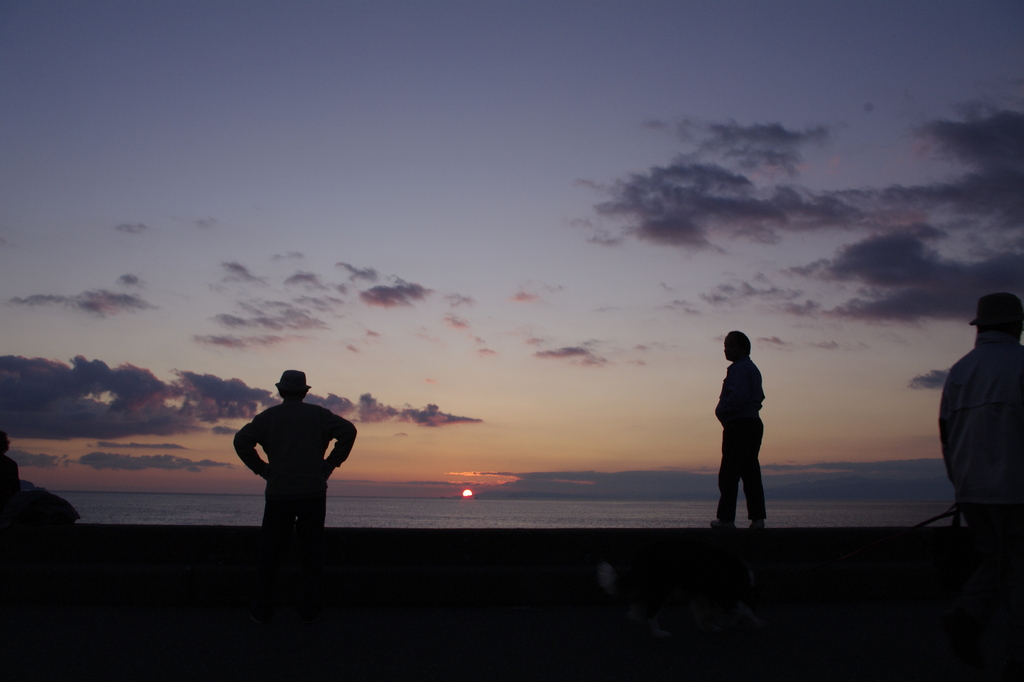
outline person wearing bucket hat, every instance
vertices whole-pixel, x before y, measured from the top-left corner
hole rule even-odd
[[[1003,680],[1024,680],[1024,347],[1020,343],[1024,319],[1024,308],[1019,298],[1011,293],[994,293],[979,298],[976,316],[970,323],[978,328],[974,349],[951,367],[942,392],[939,425],[943,456],[950,479],[954,486],[959,509],[963,512],[983,562],[968,580],[952,609],[943,616],[942,624],[953,649],[964,661],[981,668],[985,663],[978,642],[1003,598],[1008,598],[1007,655],[1003,671]]]
[[[322,407],[302,402],[310,388],[302,371],[286,370],[276,385],[284,402],[258,414],[235,435],[233,444],[237,455],[249,469],[266,480],[265,503],[260,542],[258,583],[251,618],[263,624],[273,617],[277,575],[293,527],[299,539],[302,553],[302,590],[298,607],[300,618],[305,622],[316,621],[321,609],[322,543],[325,518],[327,481],[333,471],[348,458],[358,432],[352,423]],[[265,462],[256,451],[259,444],[268,458]],[[324,457],[327,447],[333,439],[335,443],[330,455]]]

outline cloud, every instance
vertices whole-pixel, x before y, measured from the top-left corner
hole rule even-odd
[[[147,230],[148,228],[144,223],[122,223],[114,226],[114,229],[123,232],[130,234],[139,234]]]
[[[838,316],[866,320],[888,320],[915,321],[923,318],[946,319],[971,319],[978,298],[983,292],[1024,290],[1024,251],[991,254],[974,261],[957,260],[943,257],[931,244],[943,237],[928,228],[869,236],[861,241],[842,247],[833,259],[817,261],[800,272],[827,281],[857,283],[863,285],[859,295],[826,312]]]
[[[803,292],[799,290],[781,288],[770,282],[767,277],[759,272],[754,279],[755,285],[745,281],[721,284],[707,294],[701,294],[700,298],[706,302],[716,306],[731,304],[750,299],[773,301],[790,301],[801,296]]]
[[[211,429],[220,434],[232,434],[236,429],[219,424],[223,420],[251,419],[258,411],[279,403],[275,395],[265,389],[250,387],[237,378],[225,379],[213,375],[176,370],[176,381],[163,382],[148,370],[125,364],[112,369],[104,362],[77,356],[69,365],[53,360],[0,355],[0,421],[12,437],[63,440],[74,438],[99,439],[98,447],[163,447],[177,449],[181,446],[118,445],[111,440],[140,435],[164,436]],[[398,421],[433,427],[464,423],[477,423],[483,420],[443,412],[433,403],[420,410],[407,405],[399,408],[381,404],[368,393],[361,395],[357,403],[329,392],[326,399],[310,393],[306,401],[321,405],[342,416],[352,414],[367,422]]]
[[[291,251],[284,254],[276,254],[271,257],[271,262],[276,262],[286,260],[299,260],[304,259],[304,254],[300,252],[295,251]]]
[[[96,451],[82,456],[74,462],[98,470],[120,470],[137,471],[147,469],[176,470],[183,470],[191,472],[199,472],[205,468],[233,468],[232,464],[205,459],[197,461],[186,458],[166,454],[156,455],[142,455],[136,456],[128,454],[111,453]]]
[[[408,422],[427,427],[435,427],[466,423],[481,423],[481,419],[457,416],[441,412],[437,405],[429,404],[424,409],[417,409],[409,407],[398,408],[380,404],[371,394],[367,393],[361,395],[355,409],[358,416],[358,421],[367,422],[378,422],[393,421]]]
[[[184,408],[202,422],[214,422],[223,419],[250,418],[263,406],[268,406],[277,402],[276,398],[267,390],[249,387],[243,382],[236,378],[226,380],[210,374],[199,374],[187,371],[176,371],[179,378],[178,384],[185,400]]]
[[[142,282],[141,278],[136,275],[128,273],[123,275],[118,278],[118,283],[124,286],[141,286]]]
[[[701,311],[693,306],[693,304],[686,300],[682,299],[676,299],[661,307],[673,310],[677,310],[687,314],[696,315],[701,314]]]
[[[509,299],[515,302],[521,302],[530,303],[539,301],[541,297],[537,294],[528,292],[524,290],[520,290]]]
[[[778,188],[773,195],[762,196],[750,179],[714,164],[694,163],[680,160],[672,165],[652,168],[647,174],[636,174],[608,189],[611,199],[594,207],[600,215],[628,220],[626,233],[655,244],[678,246],[691,250],[720,249],[711,242],[712,233],[721,233],[729,237],[744,237],[759,243],[774,243],[778,241],[777,229],[794,227],[791,222],[822,224],[830,220],[838,207],[834,202],[823,202],[795,188]]]
[[[331,296],[300,296],[293,299],[294,303],[312,308],[322,312],[332,312],[337,308],[345,304],[344,300]],[[344,285],[339,285],[339,287],[344,287]]]
[[[219,314],[212,318],[222,325],[231,329],[248,328],[256,328],[274,331],[293,330],[326,329],[327,325],[321,320],[313,316],[308,309],[289,302],[264,300],[252,300],[239,303],[239,308],[248,315],[244,317],[228,314]]]
[[[965,111],[965,121],[936,120],[922,126],[922,135],[933,141],[943,153],[964,163],[988,171],[997,171],[1005,169],[1020,171],[1024,162],[1024,113],[1005,110],[1000,111],[986,108]]]
[[[943,389],[949,370],[932,370],[924,374],[917,375],[908,382],[908,387],[914,389]]]
[[[308,272],[299,271],[284,280],[285,286],[301,286],[310,290],[323,290],[327,289],[317,274]]]
[[[881,476],[912,476],[937,474],[945,476],[946,472],[942,459],[933,458],[923,458],[908,460],[889,460],[870,462],[851,462],[847,461],[833,462],[819,462],[807,464],[761,464],[762,470],[770,472],[789,473],[818,473],[826,471],[833,472],[865,474]]]
[[[221,266],[226,273],[222,281],[266,284],[266,278],[253,275],[247,267],[235,261],[229,262],[222,262]]]
[[[1024,289],[1024,112],[977,107],[965,108],[959,120],[931,120],[914,131],[919,148],[959,165],[959,172],[941,181],[816,192],[795,184],[775,184],[749,172],[778,167],[792,177],[799,169],[801,148],[827,141],[832,132],[821,125],[794,132],[777,124],[740,126],[733,122],[691,125],[680,133],[685,139],[695,139],[696,152],[604,186],[592,185],[609,197],[594,207],[597,215],[625,222],[622,233],[653,244],[722,252],[722,244],[737,239],[772,245],[788,232],[825,229],[850,231],[857,236],[832,257],[790,269],[790,274],[834,282],[860,284],[855,296],[831,308],[811,298],[797,304],[798,290],[787,290],[780,308],[795,315],[814,316],[825,314],[871,321],[907,321],[962,318],[971,314],[977,297],[987,292]],[[706,295],[711,302],[734,300],[744,292],[727,289]],[[734,163],[738,170],[721,164]]]
[[[412,306],[414,301],[424,300],[433,291],[414,283],[408,283],[398,279],[396,284],[392,286],[378,285],[364,291],[360,292],[360,298],[368,305],[388,308],[402,306]]]
[[[60,456],[44,454],[34,454],[19,450],[13,449],[8,451],[7,455],[17,463],[21,467],[48,468],[54,468],[63,463],[65,464],[69,461],[67,455]]]
[[[588,366],[599,366],[609,363],[605,358],[598,356],[588,349],[582,346],[575,346],[573,347],[564,347],[552,350],[539,351],[534,354],[535,357],[547,359],[564,359],[569,361],[573,364]]]
[[[101,441],[96,443],[96,447],[111,448],[153,449],[188,449],[181,445],[169,443],[155,444],[135,443],[137,442],[125,443],[120,443],[108,441]]]
[[[587,239],[588,242],[596,245],[613,247],[621,245],[626,239],[622,236],[614,236],[609,232],[602,228],[596,228],[592,236]]]
[[[307,394],[305,401],[325,408],[340,416],[344,416],[355,410],[355,405],[351,400],[329,393],[325,399],[313,394]]]
[[[517,473],[505,472],[479,472],[484,475],[511,478],[508,482],[476,489],[475,494],[480,497],[537,498],[711,499],[717,496],[716,477],[712,475],[679,471],[633,471],[613,472],[575,471]]]
[[[762,464],[765,488],[773,498],[790,499],[902,499],[953,500],[953,490],[947,479],[942,459],[937,458],[860,463],[843,462],[802,465]],[[529,472],[468,472],[455,475],[464,476],[492,477],[503,482],[497,484],[477,483],[474,492],[477,497],[512,498],[654,499],[713,500],[719,497],[716,473],[675,470],[638,470],[613,472],[577,471]]]
[[[475,301],[472,297],[459,294],[452,294],[444,297],[446,302],[453,308],[464,305],[471,306],[475,305]]]
[[[783,340],[776,336],[770,337],[759,337],[755,340],[760,344],[763,344],[778,349],[786,349],[791,348],[794,344]]]
[[[122,312],[133,312],[157,308],[140,297],[133,295],[113,292],[103,289],[84,292],[75,296],[47,295],[33,295],[22,298],[17,297],[9,299],[9,304],[33,307],[54,305],[67,307],[101,317],[113,316]]]
[[[480,419],[458,416],[441,412],[436,404],[429,404],[423,409],[415,409],[407,408],[402,411],[402,421],[408,421],[421,426],[434,427],[464,423],[478,423],[483,421]]]
[[[350,275],[350,281],[356,281],[361,280],[369,282],[376,282],[379,278],[378,272],[372,268],[359,269],[345,262],[338,262],[335,266],[346,270]]]
[[[470,327],[469,323],[464,319],[450,313],[444,316],[444,321],[446,324],[454,329],[462,330],[471,328]]]
[[[202,424],[223,418],[252,417],[257,407],[276,403],[268,391],[248,388],[238,379],[225,380],[210,376],[178,371],[178,381],[164,383],[148,370],[125,364],[112,368],[102,361],[76,356],[69,365],[53,360],[0,355],[0,420],[15,437],[63,440],[71,438],[92,438],[108,440],[138,435],[172,435],[200,430]]]
[[[274,335],[269,335],[242,337],[231,335],[194,335],[193,339],[196,343],[236,350],[248,350],[254,348],[264,348],[273,346],[302,337],[286,337]]]
[[[788,129],[777,123],[743,126],[733,121],[723,123],[712,123],[705,126],[703,131],[708,137],[699,143],[698,154],[711,153],[720,154],[724,159],[736,161],[740,168],[747,170],[770,170],[779,169],[791,176],[796,175],[798,165],[802,159],[800,149],[809,144],[821,145],[830,139],[831,133],[827,127],[821,125],[799,131]],[[694,127],[692,123],[684,122],[681,127]]]

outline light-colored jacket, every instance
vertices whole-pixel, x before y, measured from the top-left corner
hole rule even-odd
[[[1024,348],[1015,337],[1001,332],[987,331],[977,335],[975,348],[951,368],[943,390],[940,411],[940,430],[943,453],[948,475],[955,488],[957,501],[984,504],[1024,504]]]

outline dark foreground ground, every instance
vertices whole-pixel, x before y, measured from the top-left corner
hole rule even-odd
[[[238,608],[120,607],[57,605],[0,605],[0,678],[7,682],[150,680],[198,681],[321,680],[427,681],[436,680],[666,680],[780,682],[980,681],[998,679],[998,634],[986,641],[994,670],[976,671],[962,664],[948,651],[937,621],[948,603],[941,600],[826,604],[768,604],[759,613],[768,623],[762,631],[713,634],[698,632],[683,605],[671,605],[662,613],[662,626],[675,634],[670,639],[652,639],[644,628],[626,619],[623,608],[607,606],[524,608],[330,608],[316,624],[302,624],[291,610],[280,611],[272,624],[260,625],[249,621],[247,611]]]

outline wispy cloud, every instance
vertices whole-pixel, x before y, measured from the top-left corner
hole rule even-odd
[[[804,293],[800,290],[783,288],[773,284],[763,273],[758,273],[754,278],[754,284],[747,281],[740,281],[720,284],[710,292],[700,295],[701,299],[714,306],[731,305],[744,301],[753,299],[765,301],[791,301],[799,297]]]
[[[830,139],[832,133],[828,127],[820,125],[799,130],[788,129],[777,123],[741,125],[734,121],[719,123],[701,123],[690,120],[678,122],[677,131],[680,137],[685,140],[699,139],[696,155],[701,156],[709,154],[718,155],[727,161],[733,161],[742,169],[750,171],[772,171],[779,170],[791,176],[797,175],[797,166],[802,160],[802,149],[809,145],[822,145]]]
[[[509,299],[512,301],[517,302],[530,303],[539,301],[541,297],[537,294],[523,290],[520,290]]]
[[[800,465],[786,464],[762,464],[766,489],[772,494],[788,499],[952,499],[953,491],[947,480],[942,459],[896,460],[876,462],[841,462]],[[507,471],[465,472],[454,475],[479,478],[474,491],[478,497],[535,498],[657,499],[714,500],[718,498],[717,473],[710,472],[663,469],[607,472],[582,471],[511,472]]]
[[[445,302],[449,304],[453,308],[465,305],[468,306],[473,306],[476,302],[472,297],[459,294],[451,294],[444,297]]]
[[[372,268],[358,268],[347,263],[342,262],[338,262],[335,266],[343,269],[349,273],[349,279],[354,282],[359,281],[376,282],[379,278],[378,272]]]
[[[148,229],[144,223],[121,223],[114,226],[115,230],[130,234],[140,234]]]
[[[205,459],[199,461],[167,454],[153,455],[135,455],[97,451],[83,455],[73,462],[98,470],[119,470],[136,471],[148,469],[175,470],[183,470],[197,473],[206,468],[233,468],[232,464]]]
[[[236,261],[222,262],[221,266],[225,273],[222,281],[229,282],[238,282],[260,284],[267,284],[266,278],[253,275],[246,266]]]
[[[286,342],[303,338],[301,337],[288,337],[273,335],[250,336],[246,337],[231,335],[194,335],[193,339],[197,344],[213,346],[235,350],[247,350],[255,348],[265,348],[278,345]]]
[[[170,443],[151,444],[131,442],[129,443],[121,443],[109,441],[100,441],[96,443],[96,447],[107,448],[120,448],[143,449],[189,449],[178,444]]]
[[[549,359],[560,359],[569,361],[570,363],[585,366],[601,366],[607,364],[608,360],[595,354],[589,349],[583,346],[572,346],[555,349],[535,352],[534,356],[538,358]]]
[[[246,313],[245,317],[228,314],[218,314],[213,318],[222,325],[231,329],[255,328],[273,331],[324,329],[329,328],[323,321],[313,316],[309,309],[284,301],[260,300],[251,300],[238,303],[240,310]]]
[[[322,281],[320,276],[314,273],[299,271],[284,280],[284,286],[299,286],[311,290],[324,290],[328,288]]]
[[[26,297],[17,297],[9,299],[9,304],[29,307],[50,306],[60,306],[102,317],[112,316],[124,312],[135,312],[157,308],[140,297],[130,294],[112,292],[105,289],[99,289],[84,292],[74,296],[52,295],[45,295],[39,294]]]
[[[469,324],[465,319],[452,314],[446,314],[443,319],[448,326],[454,329],[463,330],[471,328]]]

